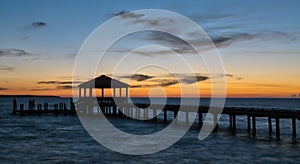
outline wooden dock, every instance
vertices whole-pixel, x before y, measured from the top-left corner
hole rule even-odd
[[[15,103],[14,104],[13,114],[28,115],[33,115],[52,114],[56,115],[60,114],[69,115],[81,114],[86,115],[102,115],[116,117],[123,117],[137,119],[141,118],[144,120],[148,120],[149,112],[153,112],[152,115],[157,117],[149,118],[153,121],[158,121],[157,113],[159,109],[163,114],[163,122],[167,123],[168,121],[172,121],[178,119],[177,116],[180,108],[181,108],[181,112],[185,112],[185,121],[188,125],[189,121],[189,113],[197,113],[198,117],[198,126],[202,128],[203,122],[203,114],[209,113],[213,115],[216,126],[215,129],[219,128],[218,127],[218,113],[213,113],[213,111],[209,111],[209,108],[205,106],[201,106],[175,105],[151,105],[151,109],[148,108],[150,104],[134,104],[124,103],[128,101],[122,101],[123,103],[118,103],[118,107],[112,98],[98,98],[97,102],[86,101],[80,100],[74,104],[73,102],[70,102],[71,109],[66,109],[66,104],[62,103],[54,104],[53,109],[48,109],[48,105],[46,102],[42,107],[42,103],[37,105],[37,109],[33,110],[24,110],[24,104],[20,104],[20,108],[18,110]],[[276,136],[279,140],[280,136],[280,119],[290,119],[292,124],[292,136],[295,138],[297,134],[296,125],[296,121],[300,119],[300,110],[261,109],[255,108],[247,108],[229,107],[225,107],[223,110],[222,115],[227,115],[229,118],[229,126],[233,134],[236,132],[236,116],[243,116],[247,117],[247,128],[249,133],[252,133],[253,136],[256,136],[256,118],[263,117],[268,119],[268,130],[269,134],[273,134],[272,123],[275,120],[276,131]],[[168,112],[173,112],[173,118],[168,118]],[[191,109],[197,109],[198,107],[198,111],[190,110]]]
[[[26,109],[24,108],[24,104],[19,104],[19,109],[15,99],[13,102],[13,109],[12,114],[19,114],[20,116],[29,115],[39,115],[39,116],[47,114],[51,114],[56,115],[60,114],[69,115],[76,115],[75,105],[74,105],[73,101],[70,101],[70,109],[67,108],[66,104],[61,102],[59,103],[54,103],[52,109],[49,108],[49,103],[44,103],[43,105],[39,103],[36,106],[30,102],[28,104],[28,108]]]

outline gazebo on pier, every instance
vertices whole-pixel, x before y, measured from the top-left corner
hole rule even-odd
[[[116,98],[116,90],[119,90],[119,94],[118,97],[121,98],[128,98],[128,89],[129,85],[125,83],[112,78],[104,75],[102,75],[100,76],[83,83],[78,86],[79,88],[79,99],[84,98],[93,97],[93,89],[101,89],[101,97],[99,97],[96,93],[95,95],[100,98],[105,98],[104,90],[107,89],[112,89],[113,91],[112,97],[115,98]],[[125,90],[125,96],[122,96],[122,90]],[[87,88],[89,92],[88,96],[87,94]],[[83,93],[82,91],[83,89]]]
[[[117,104],[127,104],[128,102],[128,89],[129,85],[125,83],[104,75],[100,76],[83,83],[78,86],[79,88],[79,99],[77,103],[77,104],[81,106],[80,109],[87,109],[88,113],[92,113],[93,107],[99,107],[100,105],[100,108],[104,114],[111,114],[111,108],[112,110],[112,114],[115,115],[117,114],[117,108],[118,108]],[[112,94],[108,95],[110,96],[105,95],[105,90],[112,90]],[[97,96],[96,89],[100,89],[101,91],[99,96],[98,94]],[[118,112],[118,114],[124,113],[123,109],[119,109],[122,112]],[[95,94],[93,94],[93,89],[94,91]],[[119,91],[118,94],[117,96],[117,91]],[[124,93],[124,89],[125,91],[125,96]]]

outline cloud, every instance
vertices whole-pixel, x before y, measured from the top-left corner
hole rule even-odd
[[[155,81],[159,83],[158,84],[157,86],[165,87],[169,86],[180,83],[175,79],[158,79]]]
[[[132,75],[120,76],[122,78],[126,78],[137,81],[143,81],[153,78],[154,76],[147,75],[141,74],[133,74],[135,75],[130,76]]]
[[[162,24],[175,22],[174,21],[173,19],[166,18],[162,18],[158,20],[156,19],[150,18],[152,17],[147,17],[147,15],[143,14],[138,14],[128,11],[123,10],[121,11],[112,15],[116,16],[120,16],[123,20],[127,20],[131,22],[129,23],[135,24],[139,24],[152,26],[156,26]]]
[[[15,68],[13,67],[2,65],[0,65],[0,71],[6,71],[11,72],[15,70]]]
[[[167,87],[178,83],[178,81],[177,80],[169,79],[156,79],[151,81],[156,83],[154,84],[146,84],[132,85],[129,87],[134,88],[146,88],[159,87],[157,86],[163,87]]]
[[[50,85],[54,86],[52,85],[56,86],[56,88],[52,88],[51,90],[60,89],[72,89],[73,86],[71,85],[77,83],[83,83],[80,81],[58,81],[52,80],[54,81],[40,81],[36,82],[37,84],[46,85]],[[40,89],[33,89],[37,91],[40,90],[42,89]],[[49,88],[41,88],[44,89],[48,89],[49,91]]]
[[[136,14],[129,11],[121,10],[120,12],[112,14],[114,15],[112,16],[119,16],[124,19],[133,18],[140,18],[144,16],[144,14]]]
[[[233,78],[237,80],[242,80],[243,78],[235,75],[229,74],[224,75],[227,77]]]
[[[37,22],[32,22],[31,26],[34,28],[39,28],[47,26],[47,23],[40,21],[35,21]]]
[[[53,87],[51,88],[39,88],[41,87],[33,88],[32,88],[28,90],[35,91],[43,91],[54,90],[61,89],[59,90],[64,89],[62,90],[67,89],[72,89],[73,86],[71,85],[59,85],[54,88]]]
[[[0,87],[0,91],[8,90],[8,88],[6,88]]]
[[[202,75],[198,73],[194,75],[187,74],[168,74],[160,76],[154,76],[142,75],[146,77],[151,77],[151,79],[147,81],[147,84],[142,83],[144,84],[131,85],[130,87],[133,88],[140,88],[155,87],[159,86],[162,87],[166,87],[171,86],[177,84],[181,82],[185,84],[191,84],[207,80],[210,77]],[[175,75],[179,78],[177,79],[175,79]]]
[[[44,91],[53,90],[53,88],[32,88],[28,90],[32,91]]]
[[[148,51],[134,51],[135,54],[147,56],[169,55],[173,55],[174,53],[175,52],[183,55],[187,54],[189,55],[193,55],[197,53],[192,46],[187,43],[197,43],[197,45],[201,45],[200,49],[203,50],[209,50],[215,47],[211,46],[211,42],[207,38],[202,38],[197,36],[192,32],[185,34],[187,36],[188,40],[183,40],[180,38],[171,34],[165,32],[153,31],[146,31],[134,38],[134,39],[138,39],[140,41],[146,41],[151,42],[154,44],[158,44],[169,48],[172,50],[162,50],[160,49]],[[227,47],[236,42],[239,42],[253,39],[257,36],[255,34],[243,33],[236,33],[234,34],[227,35],[221,36],[212,36],[211,39],[215,46],[219,48],[223,47]],[[116,52],[121,52],[120,50]]]
[[[73,86],[71,85],[64,85],[60,86],[57,86],[57,89],[72,89]]]
[[[6,56],[9,57],[15,57],[28,56],[32,54],[28,52],[24,51],[26,50],[19,49],[12,48],[8,49],[0,49],[0,57]]]
[[[250,40],[254,39],[257,35],[258,34],[241,33],[237,33],[227,36],[222,36],[212,37],[212,40],[214,44],[218,47],[227,47],[232,44],[232,43],[237,42],[243,41]]]
[[[192,84],[196,82],[199,82],[204,81],[208,79],[209,79],[209,77],[201,75],[197,75],[193,76],[186,76],[181,79],[181,81],[182,81],[187,84]]]
[[[194,31],[189,31],[193,29],[184,29],[187,27],[180,27],[174,28],[173,24],[175,20],[171,18],[164,18],[163,15],[160,19],[156,19],[150,15],[138,14],[128,11],[123,10],[113,15],[119,16],[128,23],[133,24],[138,24],[146,26],[153,26],[162,25],[169,28],[165,31],[171,31],[175,29],[176,31],[180,31],[182,36],[187,36],[188,40],[185,41],[179,38],[167,33],[159,32],[150,32],[137,38],[144,41],[149,41],[159,43],[163,46],[170,47],[174,51],[181,54],[195,54],[194,49],[186,43],[189,42],[199,43],[202,50],[211,50],[210,42],[196,35]],[[250,33],[246,31],[238,30],[241,32],[237,32],[237,30],[229,30],[242,26],[235,21],[231,21],[237,19],[242,20],[242,17],[234,14],[226,13],[217,13],[209,14],[206,13],[202,14],[198,14],[191,17],[197,20],[208,22],[225,21],[230,20],[229,24],[225,25],[221,23],[210,25],[211,27],[208,26],[210,36],[212,41],[216,46],[218,48],[223,48],[228,47],[235,43],[245,41],[256,39],[259,41],[266,40],[287,40],[287,39],[292,41],[296,39],[295,35],[291,35],[284,32],[278,31],[261,31]],[[171,51],[159,51],[147,52],[135,52],[138,54],[148,56],[175,54]]]
[[[38,81],[37,84],[68,84],[79,83],[83,83],[80,81]]]
[[[189,17],[195,21],[198,22],[209,22],[223,20],[228,18],[232,18],[236,15],[232,14],[225,14],[227,13],[221,14],[223,13],[218,14],[216,13],[212,14],[208,14],[200,13],[201,14],[190,15]]]

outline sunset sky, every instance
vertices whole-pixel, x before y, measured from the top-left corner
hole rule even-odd
[[[72,96],[72,76],[75,57],[81,46],[92,31],[110,18],[131,11],[143,9],[163,9],[179,13],[193,20],[205,30],[217,47],[224,64],[226,74],[219,76],[227,76],[227,97],[290,97],[294,95],[300,96],[300,23],[299,17],[300,13],[300,1],[246,1],[233,0],[221,2],[213,0],[207,1],[178,1],[174,0],[160,1],[99,1],[47,0],[43,1],[35,0],[0,0],[0,7],[0,94],[22,94]],[[119,60],[124,53],[149,43],[178,48],[177,46],[184,46],[173,37],[166,34],[147,32],[129,35],[123,38],[112,46],[107,56],[108,61],[97,71],[97,75],[105,74],[110,76],[112,62]],[[130,70],[129,65],[121,75],[117,75],[118,79],[125,82],[130,82],[132,96],[147,96],[150,88],[154,86],[162,86],[169,96],[179,97],[178,85],[168,72],[154,68],[139,70],[133,78],[129,77],[126,70]],[[136,53],[131,61],[140,62],[154,60],[173,63],[178,69],[174,74],[182,75],[184,86],[188,88],[190,83],[189,79],[190,75],[180,71],[181,65],[172,54],[162,53],[157,51],[150,54]],[[201,63],[194,59],[192,52],[182,52],[185,57],[191,61],[192,65],[200,65],[196,73],[201,92],[205,97],[210,95],[210,82],[212,78],[219,78],[210,76]],[[119,21],[129,22],[133,19],[138,20],[139,16],[124,17]],[[82,78],[74,83],[78,84],[90,79]],[[192,92],[183,94],[190,97],[196,96]]]

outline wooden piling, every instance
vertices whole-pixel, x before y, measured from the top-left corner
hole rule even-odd
[[[268,124],[269,130],[269,134],[272,134],[272,118],[270,117],[268,117]]]
[[[253,132],[253,136],[256,136],[256,117],[254,116],[252,116],[252,124]]]
[[[201,127],[202,127],[203,123],[203,114],[199,112],[198,113],[198,126]]]
[[[153,119],[156,123],[157,119],[157,109],[153,109]]]
[[[113,106],[113,116],[116,117],[117,115],[117,106]]]
[[[189,113],[187,112],[185,112],[185,114],[186,118],[185,116],[186,121],[186,125],[190,124],[189,123]]]
[[[23,116],[24,114],[24,104],[20,104],[20,116]]]
[[[146,108],[144,108],[144,120],[147,120],[148,118],[148,109]]]
[[[42,110],[42,105],[40,104],[38,104],[38,114],[40,117],[42,113],[41,108]]]
[[[137,118],[140,118],[141,116],[141,109],[140,108],[136,108],[137,112]]]
[[[176,109],[174,109],[174,119],[176,124],[178,121],[178,117],[177,116],[178,114],[178,110]]]
[[[133,118],[133,112],[132,108],[129,108],[130,112],[130,118]]]
[[[296,118],[292,118],[292,134],[294,138],[297,136],[296,133]]]
[[[168,110],[164,109],[164,122],[167,123],[167,111]]]
[[[215,114],[213,114],[214,119],[214,123],[215,127],[214,130],[216,131],[218,128],[218,114],[213,113]]]
[[[279,139],[280,137],[280,122],[279,117],[276,117],[276,138]]]
[[[229,126],[231,130],[232,128],[232,116],[233,115],[229,114]]]
[[[236,115],[232,115],[232,132],[235,133],[236,131]]]
[[[247,115],[247,127],[249,134],[251,130],[251,119],[250,115]]]
[[[58,110],[58,104],[54,104],[54,115],[56,115],[57,116],[59,111]]]

